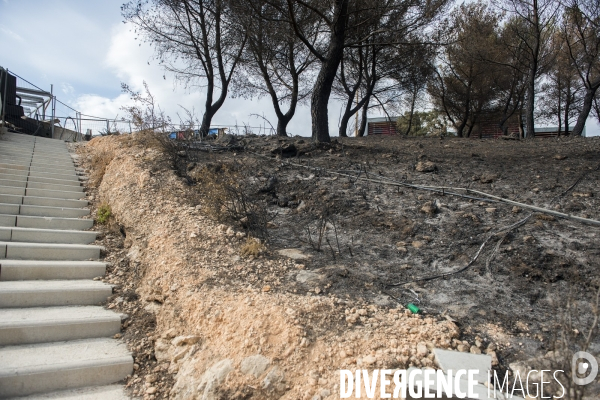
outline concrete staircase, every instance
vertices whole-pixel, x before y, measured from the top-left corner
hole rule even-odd
[[[96,238],[96,233],[89,231],[93,224],[93,220],[79,218],[89,214],[79,175],[63,141],[8,133],[0,137],[0,399],[22,397],[29,399],[126,399],[123,387],[114,384],[132,373],[133,360],[124,343],[111,338],[121,329],[121,316],[100,306],[112,293],[112,286],[92,279],[104,275],[106,264],[99,262],[101,247],[90,245]]]

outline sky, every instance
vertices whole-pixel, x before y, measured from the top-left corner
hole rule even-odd
[[[152,59],[153,51],[151,47],[136,40],[132,27],[123,23],[120,8],[124,0],[0,0],[0,66],[6,68],[43,89],[49,90],[52,83],[58,99],[85,114],[105,118],[122,118],[125,114],[120,108],[131,103],[129,96],[121,92],[121,82],[126,83],[135,91],[143,90],[143,81],[147,82],[161,109],[175,121],[179,120],[177,114],[184,115],[182,106],[195,112],[201,118],[205,95],[198,89],[191,91],[175,83],[174,77],[167,74]],[[263,125],[263,121],[251,115],[264,115],[275,127],[276,118],[268,98],[247,100],[239,98],[228,98],[213,120],[213,125]],[[288,131],[295,135],[310,136],[310,111],[307,105],[301,105],[288,126]],[[340,101],[332,100],[329,107],[330,133],[336,136],[341,105]],[[588,134],[600,134],[600,126],[591,120],[587,128]]]

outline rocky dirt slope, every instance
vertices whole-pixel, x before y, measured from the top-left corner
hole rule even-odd
[[[477,262],[459,275],[425,281],[411,281],[458,270],[470,262],[485,239],[500,228],[523,220],[529,210],[487,200],[381,184],[385,179],[420,185],[468,187],[522,202],[598,220],[600,216],[597,189],[599,180],[600,140],[589,139],[518,142],[449,139],[389,138],[344,139],[325,146],[315,146],[305,139],[264,137],[228,138],[223,152],[172,153],[138,136],[98,137],[79,149],[91,174],[91,194],[97,206],[112,212],[101,241],[113,266],[105,280],[119,286],[108,306],[130,314],[122,333],[135,353],[136,373],[127,382],[133,394],[149,398],[200,399],[338,399],[339,369],[433,367],[432,346],[491,355],[500,374],[539,368],[556,353],[555,341],[563,332],[572,345],[580,342],[593,314],[592,299],[599,285],[597,228],[535,212],[520,228],[491,238]],[[248,250],[247,220],[215,221],[215,196],[207,195],[206,187],[233,179],[245,183],[233,186],[250,192],[249,199],[264,206],[267,245]],[[425,312],[414,316],[403,306],[412,300]],[[589,350],[600,351],[597,331],[592,337]],[[576,317],[572,326],[566,326],[563,317],[567,312]]]
[[[339,368],[433,366],[431,347],[471,349],[471,343],[456,340],[460,332],[454,323],[444,318],[414,315],[401,306],[383,307],[364,301],[311,291],[291,294],[282,282],[286,276],[317,287],[320,276],[305,269],[305,265],[288,258],[267,253],[258,257],[240,257],[240,249],[246,241],[244,232],[212,221],[202,211],[201,201],[196,204],[186,180],[178,177],[158,150],[144,148],[131,136],[96,138],[80,149],[91,176],[92,197],[97,206],[110,206],[111,220],[100,243],[108,247],[107,258],[113,264],[105,280],[118,286],[108,307],[127,312],[131,317],[125,322],[123,335],[134,352],[136,373],[126,382],[133,394],[146,398],[201,399],[276,398],[291,399],[338,398]]]

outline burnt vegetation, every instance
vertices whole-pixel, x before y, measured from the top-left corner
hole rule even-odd
[[[264,96],[270,99],[278,121],[271,126],[278,136],[288,136],[287,127],[299,104],[310,103],[312,139],[317,142],[330,142],[328,102],[334,97],[343,103],[338,132],[339,136],[364,136],[369,110],[377,109],[387,115],[400,114],[399,132],[410,135],[445,134],[450,130],[460,137],[481,134],[481,123],[493,124],[504,134],[535,138],[534,120],[559,125],[559,134],[582,135],[589,116],[600,117],[597,92],[600,85],[600,7],[595,0],[506,0],[489,5],[483,1],[459,5],[451,0],[376,0],[285,1],[281,0],[163,0],[141,1],[127,2],[122,8],[123,17],[134,26],[139,39],[150,44],[155,49],[155,58],[169,74],[190,90],[201,87],[206,96],[198,123],[200,135],[207,136],[213,118],[229,96],[252,98]],[[511,124],[519,129],[508,129]]]
[[[290,280],[283,291],[337,296],[384,305],[417,302],[425,312],[454,319],[464,328],[464,336],[477,336],[500,343],[495,368],[506,372],[515,361],[553,352],[557,368],[566,364],[575,347],[597,350],[598,295],[600,276],[594,266],[598,261],[598,169],[600,165],[598,141],[580,139],[589,116],[600,118],[598,91],[600,84],[600,7],[595,0],[535,1],[507,0],[489,5],[480,1],[457,5],[451,1],[341,0],[322,1],[270,0],[155,0],[128,2],[122,14],[155,49],[158,61],[189,88],[203,86],[207,96],[199,122],[191,110],[177,125],[162,113],[146,85],[144,94],[125,89],[139,105],[126,109],[136,123],[138,139],[147,147],[160,149],[190,191],[186,200],[220,222],[247,232],[243,257],[276,257],[276,251],[293,248],[303,253],[296,265],[326,277],[327,283],[314,288]],[[270,98],[277,117],[272,136],[257,136],[245,125],[235,132],[208,135],[211,121],[229,95]],[[558,135],[572,137],[548,141],[466,141],[461,138],[482,136],[482,124],[492,125],[506,138],[535,138],[534,120],[558,124]],[[400,116],[396,124],[401,137],[364,137],[368,112],[376,108]],[[290,137],[287,127],[301,103],[310,103],[312,138]],[[343,102],[337,139],[330,139],[328,105],[331,97]],[[577,320],[557,317],[564,297],[569,309],[582,308]],[[234,279],[236,270],[220,271],[223,279]],[[183,136],[174,141],[166,134],[175,128]],[[93,160],[102,172],[103,156]]]

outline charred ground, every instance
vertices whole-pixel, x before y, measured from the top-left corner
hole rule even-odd
[[[138,369],[128,382],[134,393],[150,398],[177,397],[192,384],[178,370],[193,361],[199,373],[223,355],[265,350],[263,343],[247,344],[254,328],[240,331],[239,338],[216,326],[252,321],[282,321],[287,336],[300,340],[280,357],[288,377],[288,398],[312,397],[314,375],[326,377],[345,365],[358,365],[367,348],[383,367],[431,366],[431,357],[416,356],[417,342],[465,351],[493,353],[497,360],[493,367],[502,373],[521,365],[540,368],[537,359],[549,358],[562,334],[575,346],[584,340],[594,316],[593,303],[600,284],[598,227],[556,217],[451,189],[435,192],[399,185],[469,188],[519,202],[599,221],[600,139],[569,138],[523,141],[388,137],[342,138],[325,145],[313,145],[308,139],[255,136],[226,137],[191,148],[126,137],[89,144],[85,165],[92,173],[106,163],[106,178],[91,183],[90,193],[97,206],[104,200],[112,204],[115,218],[101,241],[113,266],[104,280],[119,285],[109,307],[129,313],[122,333],[133,351]],[[170,338],[194,331],[203,338],[201,350],[191,350],[181,359],[164,359]],[[279,398],[281,392],[256,389],[252,382],[243,391],[234,377],[222,398]],[[434,330],[453,320],[461,332],[441,328],[438,336],[404,321],[402,308],[410,301],[418,305],[424,314],[416,326]],[[234,302],[227,312],[233,314],[230,323],[215,307],[241,296],[243,302]],[[388,349],[394,328],[409,344]],[[249,314],[262,300],[273,313]],[[589,350],[596,355],[600,350],[600,339],[594,334]],[[457,271],[469,265],[462,273],[424,281],[418,280]],[[301,367],[321,366],[301,380]],[[523,224],[494,236],[495,232],[519,222]],[[279,335],[264,336],[268,342],[279,343]],[[231,207],[231,198],[241,199],[242,207]],[[260,237],[262,243],[249,242],[246,236]],[[284,257],[279,250],[297,249]],[[332,380],[316,379],[322,387]],[[364,344],[352,343],[364,336]]]

